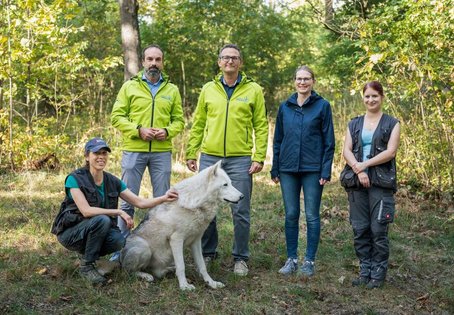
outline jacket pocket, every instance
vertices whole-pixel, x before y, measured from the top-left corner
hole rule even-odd
[[[117,209],[118,207],[118,203],[119,193],[117,192],[109,192],[107,198],[107,208],[110,209]]]
[[[341,185],[346,189],[360,188],[358,176],[348,164],[346,164],[340,175],[340,179]]]
[[[381,224],[386,224],[391,223],[394,221],[395,209],[395,202],[393,197],[384,197],[380,200],[379,207],[377,218],[377,222]]]
[[[387,167],[384,165],[380,165],[375,167],[375,173],[376,173],[374,186],[375,186],[387,189],[396,189],[396,179],[394,174],[395,172],[391,169]]]
[[[80,188],[84,194],[89,205],[93,206],[97,204],[98,202],[98,197],[96,189],[89,187],[80,187]]]

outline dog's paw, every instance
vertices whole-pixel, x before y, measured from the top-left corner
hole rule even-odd
[[[143,272],[136,272],[135,275],[139,278],[148,282],[152,282],[154,281],[154,277],[150,274]]]
[[[184,285],[180,285],[180,289],[184,291],[190,291],[195,290],[195,286],[191,284],[188,283]]]
[[[104,276],[111,273],[115,270],[120,268],[120,263],[117,261],[110,261],[100,260],[98,261],[97,262],[97,271],[103,276]]]
[[[208,283],[208,284],[211,288],[215,289],[224,288],[225,286],[226,285],[221,282],[213,281],[211,282]]]

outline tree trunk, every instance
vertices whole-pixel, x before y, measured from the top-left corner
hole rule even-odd
[[[140,68],[139,52],[140,50],[140,41],[138,19],[138,11],[139,7],[138,0],[119,0],[121,25],[121,35],[124,58],[124,80],[127,80],[138,72]]]
[[[10,167],[13,171],[15,168],[14,162],[13,143],[13,86],[13,79],[10,73],[8,78],[9,84],[9,151]],[[11,71],[12,67],[12,60],[11,37],[11,23],[10,10],[10,6],[9,2],[6,3],[7,11],[7,18],[8,32],[7,36],[8,58],[8,67]]]
[[[331,25],[334,17],[333,0],[325,0],[325,23],[329,25]]]
[[[185,111],[186,109],[186,86],[185,71],[185,67],[183,59],[181,59],[182,78],[183,92],[183,99],[182,104]]]

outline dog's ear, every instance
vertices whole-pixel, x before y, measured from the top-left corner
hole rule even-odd
[[[221,168],[221,164],[222,162],[220,159],[218,162],[214,164],[213,170],[212,174],[215,176],[216,176],[219,168]]]

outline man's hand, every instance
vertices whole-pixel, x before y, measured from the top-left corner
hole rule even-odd
[[[163,141],[167,139],[167,133],[165,129],[161,128],[147,128],[143,127],[139,128],[139,137],[145,141],[153,141],[151,140]]]
[[[154,139],[160,141],[165,141],[167,138],[167,131],[163,128],[149,128],[153,131],[154,135]]]
[[[187,166],[190,171],[195,172],[197,171],[197,161],[193,159],[189,159],[191,160],[187,160],[186,163]]]
[[[248,173],[251,175],[255,173],[257,173],[261,171],[263,167],[263,164],[255,161],[253,161],[250,168]]]
[[[145,141],[149,141],[153,140],[155,132],[154,133],[153,128],[140,127],[139,130],[139,135],[141,139]]]

